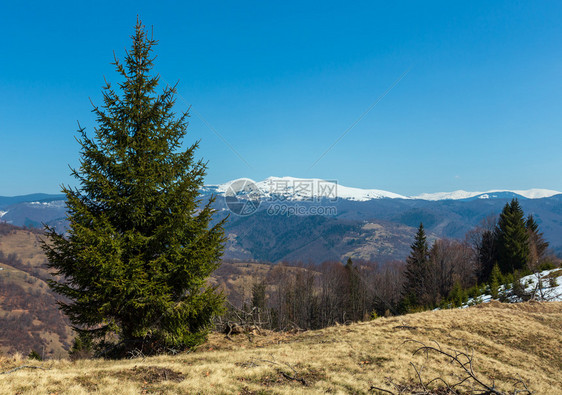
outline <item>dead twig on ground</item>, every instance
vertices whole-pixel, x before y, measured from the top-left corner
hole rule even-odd
[[[22,369],[29,368],[27,369],[32,369],[49,370],[48,368],[44,368],[40,366],[27,365],[24,365],[17,367],[7,371],[1,372],[0,371],[0,375],[9,374]]]
[[[399,326],[395,326],[394,329],[404,329],[415,330],[419,328],[415,326],[403,325],[397,325]]]
[[[296,381],[300,382],[303,386],[307,386],[308,384],[304,378],[300,377],[299,378],[299,374],[296,369],[293,368],[290,364],[286,363],[281,364],[277,362],[263,359],[256,359],[254,360],[269,363],[273,365],[285,366],[292,370],[294,372],[294,376],[292,376],[281,370],[278,370],[278,373],[282,375],[285,378],[292,381]]]
[[[408,339],[404,343],[412,342],[416,343],[420,346],[411,354],[425,353],[426,360],[429,360],[430,351],[445,356],[461,370],[461,374],[455,375],[457,378],[455,383],[450,384],[441,376],[436,377],[428,381],[424,380],[423,373],[424,364],[419,367],[412,362],[409,363],[413,368],[417,376],[417,384],[404,386],[394,384],[390,378],[388,381],[400,394],[406,391],[413,393],[428,394],[436,393],[443,394],[458,394],[463,393],[459,388],[470,384],[469,393],[481,395],[486,395],[531,394],[531,392],[521,377],[514,379],[514,389],[508,393],[497,390],[494,380],[489,384],[475,373],[473,364],[474,358],[474,350],[469,350],[461,351],[454,349],[443,349],[439,343],[434,340],[435,346],[413,339]],[[385,389],[372,385],[369,390],[395,394],[390,390]],[[428,386],[437,382],[441,383],[441,386],[434,390]],[[516,388],[521,385],[523,388]]]

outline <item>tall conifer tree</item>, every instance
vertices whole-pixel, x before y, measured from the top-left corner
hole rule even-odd
[[[529,261],[529,236],[527,229],[523,211],[517,199],[513,199],[511,202],[506,204],[500,215],[496,229],[497,239],[498,262],[501,272],[505,274],[524,269]]]
[[[413,307],[426,305],[428,300],[427,287],[429,283],[429,278],[430,272],[429,267],[430,263],[429,256],[429,250],[424,229],[422,223],[420,223],[414,242],[411,246],[411,251],[406,261],[405,281],[403,289],[403,304],[405,309]]]
[[[484,230],[481,236],[481,240],[478,247],[478,260],[480,265],[478,275],[479,282],[487,282],[490,278],[493,269],[497,262],[497,248],[498,250],[497,241],[497,233],[493,230]]]
[[[114,65],[122,80],[117,91],[108,82],[103,90],[103,107],[93,107],[98,123],[93,138],[89,138],[81,127],[81,167],[72,171],[79,183],[79,188],[62,187],[67,199],[69,226],[67,235],[58,234],[52,229],[47,229],[50,241],[43,245],[52,268],[56,269],[60,280],[51,282],[51,287],[66,298],[61,307],[81,334],[97,340],[98,350],[120,356],[135,348],[146,354],[187,348],[203,342],[213,316],[222,310],[223,296],[206,284],[206,278],[219,266],[224,242],[223,221],[211,226],[214,211],[211,207],[212,200],[204,204],[198,196],[206,170],[206,164],[193,158],[199,143],[182,150],[182,141],[186,133],[188,112],[178,116],[173,112],[176,88],[167,86],[158,94],[159,77],[150,74],[154,59],[151,53],[156,42],[148,36],[141,23],[137,21],[131,50],[127,53],[123,63],[116,59]]]
[[[532,215],[529,215],[526,221],[526,227],[529,234],[530,262],[533,269],[537,269],[540,262],[546,255],[549,246],[549,242],[545,240],[542,232],[540,232],[538,224]]]

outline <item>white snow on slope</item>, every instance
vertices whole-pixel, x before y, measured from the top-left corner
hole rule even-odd
[[[526,276],[521,278],[521,282],[525,287],[525,292],[532,296],[532,299],[540,301],[562,301],[562,270],[558,268],[557,269],[547,270],[534,274]],[[465,308],[472,305],[482,303],[487,303],[492,300],[492,296],[487,293],[476,298],[471,298],[460,308]],[[506,297],[509,303],[516,303],[521,301],[516,295],[511,295]],[[501,294],[509,295],[509,290],[505,290],[505,286],[500,286],[498,293]],[[554,276],[554,286],[552,286],[549,274],[553,273],[556,272]]]
[[[536,199],[549,197],[560,194],[562,193],[558,191],[545,189],[532,189],[528,190],[514,190],[510,192],[512,192],[520,195],[530,199]]]
[[[291,177],[268,177],[267,179],[255,183],[264,198],[270,198],[275,196],[290,200],[308,200],[312,198],[326,198],[331,199],[338,198],[356,201],[367,201],[372,199],[393,198],[407,199],[407,197],[387,191],[375,189],[365,189],[348,187],[340,185],[335,181],[312,178],[306,179]],[[238,179],[219,185],[213,186],[217,193],[225,193],[229,187],[235,183],[240,183],[247,179]]]
[[[459,190],[451,192],[426,193],[410,197],[412,199],[430,200],[434,201],[441,200],[454,200],[465,199],[481,195],[482,199],[492,198],[495,193],[508,192],[514,193],[529,199],[536,199],[554,196],[562,193],[558,191],[545,189],[530,189],[528,190],[492,190],[484,192],[468,192],[463,190]]]
[[[407,197],[387,191],[375,189],[363,189],[343,186],[332,180],[312,179],[303,179],[291,177],[270,177],[257,183],[260,190],[266,193],[266,195],[279,194],[287,196],[294,196],[296,200],[303,200],[308,198],[312,195],[314,197],[335,197],[349,200],[360,201],[365,201],[373,199],[390,198],[395,198],[406,199]]]
[[[55,200],[53,201],[38,201],[26,202],[25,204],[33,208],[61,208],[65,207],[67,201],[63,200]]]
[[[494,190],[483,192],[471,192],[460,190],[450,192],[426,193],[415,196],[404,196],[392,192],[376,189],[363,189],[344,186],[333,180],[309,179],[290,177],[269,177],[263,181],[255,182],[263,198],[268,198],[275,196],[281,196],[288,200],[304,200],[323,197],[330,198],[336,197],[342,199],[357,201],[365,201],[384,198],[397,199],[417,199],[434,201],[443,200],[454,200],[465,199],[478,196],[482,199],[494,198],[494,194],[502,192],[511,192],[530,199],[544,198],[556,195],[562,192],[545,189],[515,190]],[[247,179],[238,179],[223,184],[206,186],[207,189],[223,195],[233,183],[245,180],[254,181]]]
[[[425,193],[415,196],[409,197],[412,199],[429,200],[433,201],[442,200],[454,200],[465,199],[473,197],[481,194],[485,192],[469,192],[462,190],[456,190],[458,191],[449,192]]]

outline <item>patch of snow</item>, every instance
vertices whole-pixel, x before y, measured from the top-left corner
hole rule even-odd
[[[536,199],[550,197],[562,193],[558,191],[545,189],[530,189],[528,190],[492,190],[484,192],[468,192],[463,190],[459,190],[451,192],[426,193],[411,197],[409,198],[415,199],[435,201],[442,200],[453,200],[466,199],[478,196],[481,199],[487,199],[497,197],[490,194],[506,192],[519,195],[529,199]]]
[[[443,200],[457,200],[470,198],[481,194],[481,192],[469,192],[462,190],[456,190],[458,191],[449,192],[425,193],[415,196],[409,197],[412,199],[428,200],[432,201]]]
[[[509,191],[525,197],[529,199],[537,199],[549,197],[556,195],[561,194],[562,192],[552,190],[544,189],[531,189],[527,190],[517,190]],[[495,191],[498,192],[500,191]]]
[[[55,200],[53,201],[39,201],[27,202],[26,204],[34,208],[64,208],[67,201],[63,200]]]
[[[532,299],[542,301],[562,301],[562,269],[557,268],[550,270],[546,270],[539,273],[532,274],[521,278],[521,282],[525,287],[525,293],[529,294]],[[471,298],[460,308],[465,308],[472,305],[482,303],[487,303],[492,300],[492,296],[488,294],[484,294],[475,298]],[[501,295],[506,295],[508,302],[513,303],[519,302],[522,300],[515,295],[509,295],[509,291],[512,287],[512,283],[510,288],[506,290],[504,285],[500,286],[498,292]],[[556,286],[551,286],[550,278],[546,277],[552,272],[558,272],[554,282]]]

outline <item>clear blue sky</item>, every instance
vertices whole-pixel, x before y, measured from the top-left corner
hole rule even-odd
[[[383,189],[406,195],[460,189],[468,190],[545,188],[562,190],[562,4],[556,1],[532,2],[469,1],[353,2],[231,2],[3,2],[0,8],[0,195],[8,196],[35,192],[58,193],[60,184],[74,184],[67,167],[78,165],[77,120],[91,132],[94,126],[89,99],[100,105],[104,75],[109,81],[119,81],[110,63],[114,52],[121,58],[129,45],[137,13],[159,41],[155,71],[171,84],[179,80],[178,112],[193,105],[187,143],[201,138],[200,156],[209,161],[207,183],[219,183],[242,176],[260,180],[270,175],[337,179],[342,185]],[[311,165],[407,70],[408,74],[311,169]],[[244,160],[217,136],[218,132]]]

